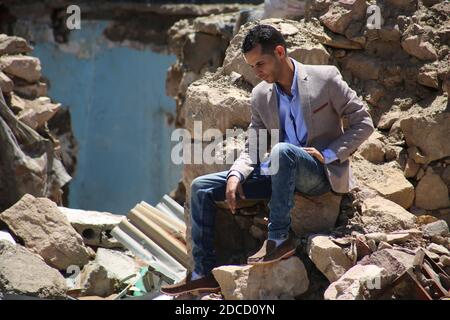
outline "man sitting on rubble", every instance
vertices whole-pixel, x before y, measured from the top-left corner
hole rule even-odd
[[[269,162],[254,161],[250,156],[248,147],[253,141],[247,141],[245,149],[229,170],[197,177],[192,183],[190,205],[191,211],[194,269],[185,279],[176,284],[164,286],[160,289],[164,294],[175,295],[191,292],[218,292],[221,288],[210,271],[217,265],[214,247],[216,202],[226,200],[233,215],[236,210],[237,197],[249,199],[270,199],[268,206],[270,211],[268,230],[268,238],[257,253],[248,258],[248,264],[267,264],[292,256],[297,249],[290,228],[291,220],[290,216],[295,191],[314,196],[329,192],[346,193],[354,187],[349,160],[350,155],[370,136],[374,129],[372,120],[362,102],[344,80],[336,67],[329,65],[306,65],[288,57],[285,40],[279,31],[269,25],[258,25],[250,30],[243,41],[242,50],[246,61],[262,81],[253,89],[251,100],[252,114],[249,130],[255,130],[254,139],[258,139],[258,129],[279,129],[280,142],[275,144],[270,151],[269,163],[277,156],[278,168],[269,175],[261,167]],[[341,118],[345,116],[348,120],[349,127],[344,133]]]

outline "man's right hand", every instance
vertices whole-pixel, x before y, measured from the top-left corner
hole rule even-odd
[[[227,181],[226,190],[226,199],[228,203],[230,209],[233,214],[235,214],[236,210],[236,201],[237,201],[236,197],[238,194],[241,199],[245,199],[245,197],[240,179],[236,176],[230,176]]]

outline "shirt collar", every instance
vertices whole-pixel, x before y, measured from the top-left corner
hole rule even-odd
[[[293,97],[296,96],[298,89],[297,83],[298,73],[298,69],[299,67],[294,59],[290,58],[291,62],[292,61],[294,69],[294,73],[293,80],[291,87],[291,92]],[[276,81],[276,87],[277,93],[282,95],[286,95],[279,84]]]

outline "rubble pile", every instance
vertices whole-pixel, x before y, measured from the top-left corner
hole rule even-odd
[[[217,202],[218,208],[216,223],[221,225],[217,235],[216,247],[220,263],[226,266],[216,268],[214,273],[223,290],[222,299],[239,299],[271,297],[305,299],[400,299],[404,298],[437,299],[448,296],[450,268],[448,264],[450,209],[450,156],[447,139],[450,134],[450,105],[448,97],[450,89],[449,3],[433,1],[386,1],[381,5],[383,21],[380,29],[368,29],[366,10],[374,1],[355,0],[351,1],[311,1],[303,17],[296,20],[270,19],[251,21],[236,29],[224,54],[223,63],[195,75],[185,83],[181,72],[176,82],[172,68],[166,77],[172,92],[182,93],[177,100],[179,120],[195,139],[202,139],[201,135],[194,136],[195,121],[204,121],[199,131],[208,142],[211,127],[218,129],[223,139],[217,144],[215,164],[185,164],[183,182],[189,200],[191,181],[201,175],[229,169],[232,164],[225,161],[228,156],[240,152],[245,144],[247,126],[250,122],[250,97],[252,88],[260,81],[245,62],[240,47],[247,31],[258,23],[269,24],[279,29],[286,39],[290,56],[305,64],[334,64],[339,68],[344,78],[366,104],[372,116],[376,130],[351,157],[352,171],[358,186],[348,194],[340,195],[332,193],[315,198],[295,193],[295,207],[291,213],[293,230],[300,240],[297,255],[304,264],[307,276],[297,280],[310,285],[297,292],[287,285],[283,296],[275,280],[269,287],[261,288],[251,275],[260,273],[252,266],[229,266],[235,264],[245,264],[246,257],[256,251],[267,236],[268,210],[266,201],[242,201],[236,215],[231,215],[225,204]],[[182,31],[184,39],[194,38],[198,30],[191,24],[183,24],[172,27],[173,42],[179,39]],[[204,17],[212,30],[222,18],[224,26],[230,23],[229,14]],[[189,250],[190,207],[186,200],[185,215]],[[271,270],[267,270],[259,278],[266,284]],[[235,137],[225,136],[227,130],[235,130]],[[177,64],[184,65],[183,55],[179,54]],[[203,46],[194,47],[191,52],[202,52]],[[210,59],[210,55],[195,55],[199,59]],[[276,263],[271,268],[275,269],[283,267]],[[222,52],[222,45],[215,52]]]
[[[450,135],[450,110],[448,97],[450,88],[449,3],[432,1],[384,1],[383,6],[383,23],[380,29],[368,29],[366,11],[371,2],[362,0],[340,1],[311,1],[302,19],[269,19],[238,25],[239,12],[220,13],[177,21],[168,32],[171,50],[178,58],[167,74],[167,93],[177,100],[177,126],[187,128],[194,142],[203,138],[203,144],[222,136],[216,144],[215,164],[185,164],[182,181],[189,200],[192,181],[200,175],[229,169],[232,163],[227,161],[243,149],[251,113],[250,102],[251,90],[259,81],[245,63],[240,48],[245,33],[260,21],[277,27],[286,37],[290,55],[305,64],[336,64],[345,79],[367,105],[377,129],[351,157],[352,171],[358,186],[346,195],[330,193],[317,197],[295,193],[295,206],[291,213],[292,225],[298,244],[296,255],[288,259],[266,265],[245,265],[247,257],[255,252],[266,238],[269,214],[266,201],[240,201],[236,215],[231,215],[226,204],[218,201],[216,246],[219,266],[212,271],[221,287],[221,294],[200,297],[204,299],[316,299],[339,300],[372,299],[444,299],[450,296],[450,150],[447,140]],[[5,98],[0,100],[1,177],[0,232],[0,297],[11,294],[60,299],[119,299],[132,293],[156,292],[161,284],[177,282],[192,268],[189,201],[185,201],[184,209],[165,196],[155,208],[143,201],[131,209],[126,218],[117,219],[107,213],[68,209],[61,205],[61,189],[69,180],[74,164],[74,145],[52,120],[59,116],[61,108],[46,97],[46,85],[42,78],[39,60],[28,55],[32,49],[23,39],[1,35],[0,40],[0,86]],[[227,130],[233,130],[235,136],[225,136]],[[202,121],[202,128],[194,127],[197,120]]]
[[[157,296],[161,285],[181,280],[186,271],[187,255],[184,222],[176,215],[181,215],[182,209],[175,201],[165,196],[155,208],[143,201],[132,208],[127,217],[117,216],[104,212],[77,210],[59,206],[49,199],[25,194],[18,202],[0,214],[0,299],[13,295],[51,299],[72,299],[83,300],[100,299],[115,300],[146,295]]]
[[[0,300],[16,294],[28,297],[68,299],[118,299],[143,294],[158,294],[160,284],[178,282],[184,275],[189,259],[186,247],[186,227],[182,218],[182,208],[167,195],[155,208],[143,202],[130,211],[127,219],[104,212],[78,210],[64,207],[65,188],[75,170],[77,146],[70,128],[70,116],[67,110],[47,97],[48,81],[41,76],[42,68],[38,59],[29,55],[33,49],[22,37],[0,35],[0,81],[2,93],[1,105],[2,143],[0,172],[3,178],[1,182],[0,231],[2,262],[0,270]],[[204,16],[208,14],[239,10],[242,6],[218,6],[199,6],[200,12],[195,11],[184,16]],[[194,22],[201,31],[197,40],[209,42],[210,38],[204,39],[203,32],[218,35],[199,19]],[[216,65],[221,65],[224,57],[218,57]],[[190,67],[195,68],[199,65],[195,62]],[[28,273],[25,277],[18,269]]]
[[[173,211],[182,217],[182,208],[166,195],[155,208],[145,203],[138,204],[129,215],[129,221],[105,212],[87,211],[64,207],[67,202],[67,185],[76,169],[77,142],[72,134],[69,111],[48,97],[49,81],[42,76],[42,67],[39,59],[31,56],[33,48],[24,38],[8,35],[18,33],[31,38],[33,25],[14,24],[15,19],[3,19],[0,24],[0,29],[9,33],[0,35],[0,157],[0,235],[2,263],[0,267],[0,299],[16,294],[31,297],[69,299],[88,299],[93,298],[118,299],[131,294],[157,293],[161,284],[180,280],[187,268],[186,229],[183,221],[173,215]],[[160,52],[167,52],[167,28],[182,17],[194,21],[199,33],[192,43],[214,44],[213,48],[222,42],[220,24],[215,31],[200,18],[212,14],[225,14],[254,6],[237,4],[199,5],[136,5],[131,7],[120,4],[105,4],[100,11],[98,6],[82,3],[83,11],[92,17],[110,17],[115,20],[104,33],[111,41],[128,41],[129,45],[155,44],[151,47]],[[61,7],[25,5],[8,1],[2,12],[11,18],[11,13],[19,16],[40,15],[52,22],[55,41],[63,44],[67,39],[67,31],[60,26],[66,13]],[[193,57],[189,67],[198,72],[204,72],[204,64]],[[223,58],[219,53],[205,64],[221,65]],[[186,57],[192,52],[188,44],[185,50]],[[144,239],[148,247],[133,246],[142,245]]]
[[[169,68],[166,80],[166,94],[174,98],[177,104],[176,123],[176,127],[184,127],[184,118],[182,114],[182,107],[186,98],[186,91],[189,85],[200,78],[207,72],[213,72],[222,65],[226,50],[233,35],[233,30],[237,17],[235,12],[190,19],[182,19],[175,23],[168,31],[168,46],[171,53],[175,54],[178,61]],[[202,54],[198,54],[197,48],[202,48]]]
[[[5,210],[18,201],[24,194],[28,193],[38,197],[47,197],[59,204],[63,203],[63,188],[70,180],[75,169],[76,155],[76,142],[71,131],[70,116],[67,116],[68,111],[47,97],[47,84],[42,77],[40,60],[29,55],[33,49],[23,38],[0,34],[0,111],[0,143],[2,147],[0,151],[0,174],[2,178],[0,182],[0,210]],[[52,118],[58,118],[58,122],[52,122]]]

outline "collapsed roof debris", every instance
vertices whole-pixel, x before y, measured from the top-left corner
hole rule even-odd
[[[352,157],[352,169],[359,185],[345,196],[307,197],[295,194],[296,206],[292,214],[299,245],[295,256],[268,266],[240,266],[246,258],[267,237],[268,209],[263,201],[239,207],[237,215],[231,216],[226,207],[218,205],[217,219],[221,227],[218,231],[216,245],[220,262],[225,264],[213,270],[223,292],[204,299],[317,299],[340,300],[371,299],[450,299],[450,293],[450,200],[449,98],[450,85],[449,56],[448,2],[422,1],[390,1],[385,5],[395,7],[385,18],[385,25],[379,30],[367,30],[361,15],[368,3],[357,1],[312,1],[311,20],[268,19],[263,21],[280,29],[286,37],[292,56],[304,63],[336,64],[348,83],[367,103],[377,129]],[[59,202],[60,189],[70,178],[53,151],[57,144],[50,143],[31,128],[42,129],[57,106],[45,98],[31,104],[26,99],[33,100],[46,95],[46,85],[36,79],[40,69],[37,59],[17,58],[31,51],[20,38],[0,37],[0,59],[3,63],[0,84],[6,98],[0,105],[0,142],[7,147],[0,151],[1,162],[15,165],[0,168],[9,179],[0,189],[7,197],[0,215],[0,291],[6,299],[12,296],[63,299],[117,299],[145,298],[166,299],[157,292],[161,284],[180,281],[190,268],[190,209],[187,201],[184,209],[166,195],[154,206],[142,201],[120,220],[103,213],[62,208]],[[198,114],[203,114],[204,128],[230,129],[237,125],[244,128],[250,123],[250,91],[258,81],[244,63],[239,49],[245,32],[257,22],[243,24],[232,37],[230,31],[235,22],[232,12],[176,22],[169,32],[169,43],[178,60],[168,72],[166,92],[177,99],[177,124],[189,129]],[[182,180],[189,200],[191,181],[199,175],[228,169],[227,164],[185,165]],[[239,152],[245,139],[245,131],[238,138],[225,141],[222,146],[223,155]],[[58,226],[40,225],[44,219],[58,221]],[[216,54],[203,56],[191,54],[201,49]],[[23,147],[27,144],[37,146],[38,155]],[[318,225],[312,218],[318,211],[323,218]],[[62,262],[58,245],[68,254]],[[31,208],[29,216],[20,212],[23,207]],[[69,249],[57,240],[75,244]],[[23,270],[34,277],[25,277],[16,270]],[[42,242],[33,241],[33,234],[40,235]],[[29,108],[36,108],[35,113],[24,112]],[[59,204],[49,205],[47,197]],[[11,161],[18,154],[19,161]]]

